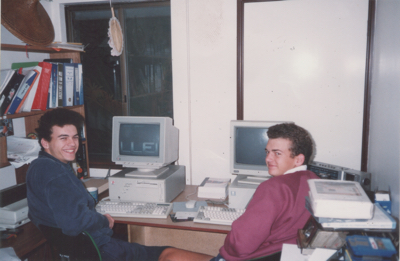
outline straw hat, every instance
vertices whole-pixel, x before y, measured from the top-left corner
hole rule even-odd
[[[39,0],[1,0],[1,24],[14,35],[26,43],[32,45],[47,46],[54,40],[54,27],[46,11],[39,2]]]

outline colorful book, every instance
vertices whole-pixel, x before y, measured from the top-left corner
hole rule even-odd
[[[74,100],[75,80],[75,65],[72,63],[64,63],[63,66],[63,78],[64,76],[63,83],[63,97],[62,102],[63,100],[63,106],[73,106],[74,104]]]
[[[44,59],[43,61],[45,62],[54,63],[73,63],[73,59],[71,58],[52,58],[48,59]]]
[[[57,87],[57,107],[62,107],[63,105],[63,83],[64,79],[63,74],[64,70],[63,67],[64,67],[62,63],[58,63],[58,69],[57,74],[58,72],[57,79],[58,82]]]
[[[11,65],[11,69],[16,69],[32,67],[38,66],[39,62],[20,62],[16,63],[12,63]]]
[[[42,69],[41,65],[34,68],[38,72],[37,79],[32,85],[31,89],[27,95],[24,101],[20,107],[20,109],[16,111],[16,113],[21,112],[30,112],[32,107],[33,102],[36,95],[37,90],[41,75]]]
[[[17,73],[15,73],[10,80],[4,90],[0,97],[1,102],[0,111],[0,115],[2,116],[6,114],[7,109],[11,103],[21,84],[25,76]]]
[[[37,79],[38,73],[36,70],[32,70],[26,75],[13,99],[6,112],[8,114],[13,114],[17,112],[19,110],[23,103],[26,98],[27,93],[28,94],[34,83]]]
[[[49,88],[48,101],[47,108],[56,108],[57,106],[57,101],[58,93],[57,95],[58,85],[58,64],[54,63],[52,63],[51,75]]]
[[[40,75],[39,81],[38,88],[36,92],[36,95],[33,102],[31,110],[40,110],[45,111],[47,108],[47,103],[49,91],[50,81],[51,77],[52,63],[42,62],[38,64],[42,67],[41,77]]]
[[[82,105],[84,104],[83,91],[83,75],[82,64],[78,63],[75,63],[75,86],[74,101],[74,105]]]

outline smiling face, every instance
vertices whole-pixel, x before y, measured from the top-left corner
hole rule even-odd
[[[48,153],[62,162],[67,163],[75,159],[75,155],[78,149],[79,145],[79,136],[76,127],[73,125],[66,125],[62,127],[56,126],[52,127],[51,141],[46,141],[45,139],[41,139],[41,143],[44,149],[44,151]]]
[[[287,171],[291,169],[302,165],[304,161],[304,155],[302,154],[292,157],[290,149],[291,145],[291,141],[289,139],[278,138],[274,139],[269,139],[266,148],[266,163],[268,167],[269,174],[273,176],[277,176],[282,175]]]

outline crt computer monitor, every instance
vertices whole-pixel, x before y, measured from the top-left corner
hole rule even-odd
[[[112,161],[125,167],[130,168],[137,168],[140,172],[153,171],[162,168],[174,162],[178,159],[179,135],[178,129],[174,126],[171,118],[167,117],[147,117],[125,116],[113,116],[112,143]]]
[[[268,128],[277,124],[284,123],[284,121],[257,121],[233,120],[230,124],[230,169],[232,174],[239,174],[251,176],[270,177],[265,159],[266,155],[265,150],[268,140],[267,132]]]

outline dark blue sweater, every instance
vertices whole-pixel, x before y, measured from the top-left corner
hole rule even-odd
[[[106,217],[96,212],[94,199],[90,195],[85,188],[82,182],[74,175],[73,171],[69,165],[62,162],[45,152],[41,151],[38,158],[32,162],[28,170],[26,179],[27,183],[27,195],[29,211],[28,215],[31,221],[37,226],[41,224],[48,226],[61,228],[64,234],[74,236],[83,231],[89,232],[98,246],[108,243],[113,232],[109,227],[109,223]]]

